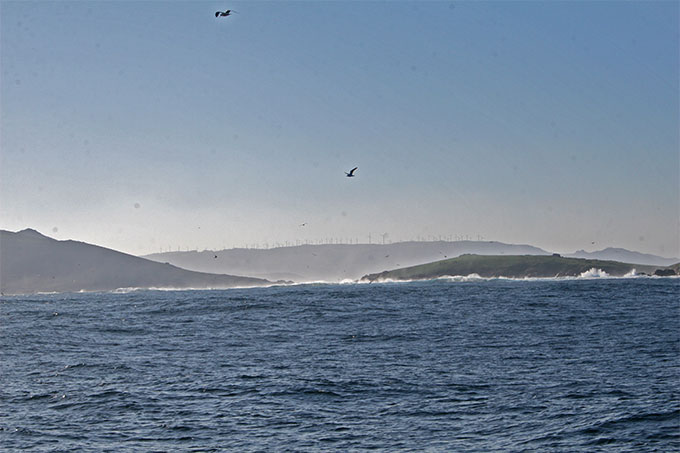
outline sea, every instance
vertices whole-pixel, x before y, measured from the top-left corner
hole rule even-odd
[[[680,451],[680,278],[594,278],[538,280],[477,279],[473,278],[377,284],[311,284],[242,289],[177,291],[128,290],[106,293],[51,294],[0,298],[0,447],[1,451],[116,452],[232,451],[237,452],[674,452]]]

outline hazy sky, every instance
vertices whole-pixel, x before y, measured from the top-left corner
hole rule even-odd
[[[31,227],[58,239],[72,238],[136,254],[171,248],[213,248],[331,238],[350,240],[397,240],[459,235],[515,243],[528,243],[559,252],[615,246],[668,256],[679,256],[680,207],[679,108],[679,2],[314,2],[30,2],[0,2],[1,81],[0,228],[14,230]],[[231,8],[239,13],[217,20],[213,12]],[[344,172],[357,165],[357,178],[346,178]]]

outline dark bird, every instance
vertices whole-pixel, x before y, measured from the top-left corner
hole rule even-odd
[[[358,168],[359,167],[355,167],[349,172],[345,172],[347,177],[353,177],[355,176],[354,173]]]
[[[226,17],[232,14],[237,12],[233,10],[227,10],[225,11],[219,11],[215,12],[215,17]]]

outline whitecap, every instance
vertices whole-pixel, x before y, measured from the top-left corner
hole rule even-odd
[[[634,267],[633,269],[624,275],[623,278],[633,278],[638,276]]]
[[[598,268],[593,267],[587,271],[584,272],[579,275],[579,278],[604,278],[611,277],[606,272]]]
[[[482,277],[476,273],[472,273],[465,276],[461,275],[449,275],[440,277],[437,279],[456,282],[478,281],[483,280],[490,280],[493,278],[488,278]]]

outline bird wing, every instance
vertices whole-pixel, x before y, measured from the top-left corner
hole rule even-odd
[[[218,10],[216,13],[215,11],[215,17],[219,17],[220,13]]]
[[[354,167],[352,170],[351,169],[349,174],[353,174],[354,172],[354,171],[358,169],[358,167]]]

